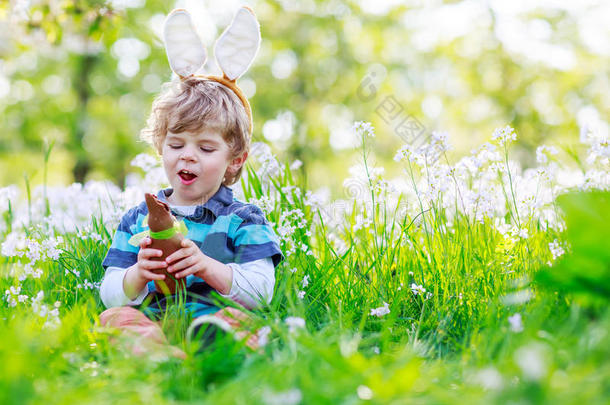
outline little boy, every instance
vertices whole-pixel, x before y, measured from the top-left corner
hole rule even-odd
[[[148,229],[144,219],[148,211],[144,202],[128,211],[123,217],[102,265],[106,271],[100,290],[102,301],[109,309],[100,314],[101,324],[121,328],[165,345],[166,340],[157,323],[150,321],[165,311],[169,298],[155,289],[154,280],[164,280],[165,275],[152,270],[164,269],[178,279],[186,279],[186,308],[194,318],[214,313],[235,325],[226,315],[243,320],[244,314],[238,311],[220,312],[210,299],[210,293],[214,291],[250,309],[271,301],[275,281],[274,268],[283,259],[278,240],[259,207],[235,200],[230,186],[238,180],[248,155],[251,133],[249,107],[233,90],[218,81],[193,76],[170,83],[155,100],[147,127],[142,132],[143,139],[151,142],[162,157],[163,165],[171,187],[158,192],[157,197],[170,206],[173,215],[185,222],[188,232],[180,248],[164,261],[151,260],[161,255],[161,251],[149,248],[150,238],[143,239],[137,247],[127,243],[131,236]],[[141,307],[149,318],[133,308],[146,300],[147,305]]]

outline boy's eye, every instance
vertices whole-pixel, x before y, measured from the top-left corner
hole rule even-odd
[[[182,145],[170,145],[169,144],[170,148],[174,149],[178,149],[182,147]]]
[[[215,149],[205,148],[200,148],[202,151],[207,152],[213,152],[214,150]]]

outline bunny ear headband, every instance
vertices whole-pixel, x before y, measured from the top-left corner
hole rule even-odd
[[[204,65],[207,59],[206,50],[195,30],[189,13],[183,9],[175,9],[168,16],[164,25],[163,35],[167,54],[171,69],[183,80],[192,76],[218,82],[231,89],[239,98],[243,104],[249,119],[249,132],[252,133],[252,114],[248,100],[237,85],[235,81],[248,70],[259,48],[261,40],[259,24],[252,10],[247,7],[243,7],[238,10],[231,23],[216,42],[214,50],[217,62],[223,73],[222,77],[217,76],[195,75],[198,70]]]

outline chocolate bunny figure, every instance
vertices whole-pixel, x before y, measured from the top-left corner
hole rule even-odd
[[[171,213],[169,207],[166,203],[159,201],[157,197],[149,193],[145,193],[145,198],[148,209],[148,225],[152,242],[149,248],[162,250],[162,256],[153,258],[152,260],[163,261],[170,255],[181,248],[181,243],[184,238],[183,234],[179,229],[175,218]],[[166,274],[165,280],[155,281],[156,290],[165,294],[174,294],[176,291],[176,283],[181,287],[185,287],[185,279],[175,280],[175,277],[163,269],[152,270],[153,272]]]

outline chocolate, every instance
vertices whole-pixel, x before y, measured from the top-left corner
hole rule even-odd
[[[149,193],[145,193],[145,198],[148,209],[148,224],[151,234],[151,238],[152,242],[149,248],[162,250],[162,256],[153,258],[150,260],[163,261],[170,255],[177,250],[181,248],[181,243],[184,238],[183,234],[177,230],[168,238],[153,238],[154,233],[162,232],[174,227],[176,221],[175,217],[171,214],[169,206],[165,203],[161,201],[154,195]],[[165,294],[174,294],[176,290],[176,283],[181,288],[186,286],[184,278],[175,281],[175,277],[164,269],[156,269],[152,272],[165,274],[165,280],[154,280],[156,290]]]

